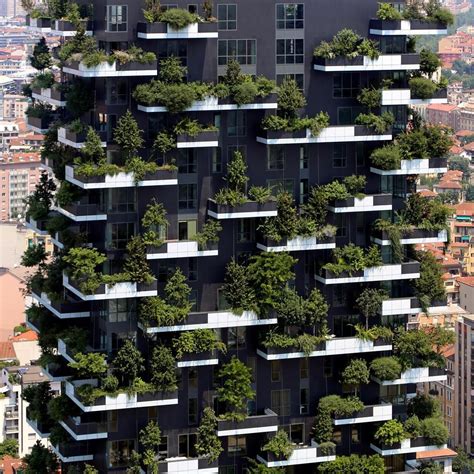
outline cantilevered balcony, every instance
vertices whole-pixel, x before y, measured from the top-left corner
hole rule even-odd
[[[26,219],[25,223],[26,227],[33,231],[34,232],[39,235],[44,236],[48,235],[48,231],[46,227],[48,220],[49,219],[43,219],[35,220],[30,216]]]
[[[405,105],[418,105],[425,104],[423,105],[436,104],[447,104],[447,89],[440,89],[435,92],[431,98],[421,98],[409,89],[391,89],[383,90],[381,104],[382,106]]]
[[[208,199],[208,215],[218,220],[265,217],[273,217],[277,216],[277,204],[276,200],[272,200],[266,203],[262,204],[252,201],[248,201],[241,205],[233,206],[217,203],[212,199]]]
[[[275,241],[269,238],[262,238],[257,244],[258,249],[268,252],[287,252],[304,251],[317,250],[332,249],[336,247],[335,237],[320,238],[314,237],[306,237],[298,236],[291,239],[286,238],[279,241]]]
[[[51,445],[51,449],[58,457],[63,463],[69,463],[86,462],[94,460],[94,455],[90,454],[91,447],[89,443],[85,442],[71,442],[69,443],[61,443],[57,446]]]
[[[49,362],[43,369],[45,374],[51,382],[63,382],[71,378],[73,374],[73,369],[69,368],[65,363]]]
[[[127,282],[118,282],[114,284],[109,284],[101,283],[92,295],[82,293],[77,282],[71,281],[67,275],[63,274],[63,285],[70,291],[84,301],[94,301],[115,299],[136,298],[153,296],[157,296],[157,280],[149,284],[145,283]]]
[[[71,22],[67,20],[53,20],[51,27],[51,34],[62,37],[74,37],[77,33],[77,26]],[[83,20],[81,23],[85,30],[85,34],[89,36],[93,35],[94,25],[93,20]]]
[[[384,176],[410,175],[421,174],[438,174],[447,172],[447,158],[431,158],[428,159],[401,160],[401,165],[399,169],[385,170],[374,167],[370,167],[370,171],[373,173]]]
[[[417,297],[400,297],[398,298],[390,298],[383,301],[380,313],[382,316],[403,315],[414,315],[424,311],[423,310]],[[434,302],[427,310],[428,314],[433,313],[438,313],[448,309],[444,302]]]
[[[392,134],[391,130],[381,134],[377,134],[371,129],[363,125],[338,125],[324,128],[318,136],[314,137],[309,129],[292,132],[288,132],[284,130],[279,131],[267,130],[258,131],[257,142],[267,145],[288,145],[301,144],[324,143],[364,142],[373,141],[388,141],[392,139]]]
[[[41,117],[36,117],[27,115],[26,118],[27,125],[29,129],[37,133],[42,134],[46,133],[50,127],[50,126],[54,119],[52,115]]]
[[[177,359],[177,368],[185,368],[205,366],[213,366],[219,364],[218,351],[216,350],[199,353],[189,353],[184,355],[181,358]]]
[[[311,442],[311,446],[296,446],[291,456],[287,459],[280,459],[276,457],[270,451],[263,452],[257,456],[257,460],[265,465],[265,466],[270,468],[275,467],[281,467],[302,465],[333,461],[336,459],[336,455],[335,448],[331,448],[321,449],[313,439]]]
[[[308,354],[303,352],[298,349],[270,347],[259,346],[256,353],[261,357],[267,360],[281,360],[302,358],[311,357],[319,357],[343,355],[372,353],[390,351],[392,350],[392,344],[384,339],[380,339],[373,341],[364,340],[354,337],[335,337],[322,343],[313,351]]]
[[[368,405],[358,412],[354,413],[351,417],[334,416],[334,425],[339,426],[355,424],[370,423],[374,423],[391,420],[392,418],[392,404],[380,404],[376,405]]]
[[[99,439],[106,439],[108,436],[108,428],[106,422],[82,422],[81,417],[68,417],[63,421],[59,421],[60,425],[77,441],[87,441]]]
[[[46,439],[50,436],[51,432],[52,423],[51,422],[47,423],[31,419],[29,416],[29,406],[26,410],[26,420],[29,426],[35,431],[39,438]]]
[[[447,25],[444,23],[434,21],[416,20],[390,20],[370,19],[369,34],[376,36],[399,36],[404,35],[408,36],[423,35],[447,35]]]
[[[440,446],[434,445],[427,439],[422,437],[410,438],[404,440],[399,443],[395,443],[391,445],[376,444],[372,443],[370,445],[371,449],[383,456],[390,456],[403,454],[407,454],[444,449],[448,448],[446,444]]]
[[[420,58],[419,54],[413,53],[405,53],[403,54],[382,54],[376,59],[371,59],[367,56],[358,56],[354,58],[343,57],[327,58],[315,57],[314,62],[314,70],[326,72],[358,72],[381,71],[403,71],[418,70],[420,67]]]
[[[218,459],[212,462],[206,458],[196,458],[176,457],[172,457],[159,462],[159,472],[163,474],[171,473],[176,474],[218,474],[219,470],[219,466]]]
[[[447,230],[433,231],[414,228],[415,229],[408,231],[402,231],[400,242],[403,245],[410,245],[432,243],[440,243],[447,242]],[[380,245],[385,246],[391,245],[390,237],[386,231],[374,231],[372,237],[372,241]]]
[[[179,149],[192,148],[209,148],[214,147],[214,148],[219,146],[218,137],[219,133],[216,129],[211,131],[205,131],[199,132],[196,136],[192,136],[187,134],[179,134],[177,137],[176,147]]]
[[[47,103],[53,106],[58,107],[66,107],[66,100],[64,91],[60,89],[55,87],[45,88],[34,87],[32,90],[32,98],[44,103]]]
[[[74,148],[79,149],[83,148],[85,145],[87,133],[87,128],[80,132],[76,132],[72,131],[66,127],[58,127],[58,141],[63,144],[70,146]],[[103,148],[107,146],[106,136],[106,132],[96,131],[101,139],[101,144]]]
[[[26,15],[26,21],[27,31],[37,33],[51,33],[51,18],[33,18],[29,15]]]
[[[76,61],[70,61],[63,68],[63,72],[69,74],[79,77],[88,78],[101,78],[124,77],[154,77],[158,75],[157,62],[156,60],[149,63],[141,63],[137,61],[132,61],[122,64],[117,61],[115,61],[111,64],[105,61],[96,66],[88,67],[82,62]]]
[[[278,106],[276,94],[269,94],[267,97],[256,97],[252,103],[238,105],[227,98],[208,97],[201,101],[196,101],[184,112],[203,112],[216,111],[243,110],[276,110]],[[138,104],[137,106],[138,110],[148,113],[163,113],[167,112],[167,108],[159,105],[146,105]]]
[[[217,22],[200,22],[193,23],[181,29],[174,29],[169,24],[162,22],[151,23],[145,22],[139,22],[137,25],[137,37],[141,39],[156,40],[183,39],[213,39],[218,38],[218,33]]]
[[[376,267],[372,267],[359,271],[355,271],[351,273],[347,272],[343,272],[339,274],[334,274],[331,270],[321,269],[321,273],[315,275],[316,281],[328,285],[354,283],[364,283],[382,281],[416,279],[420,277],[420,266],[419,262],[413,261],[409,261],[399,264],[387,264]]]
[[[45,292],[36,292],[33,288],[31,295],[33,300],[46,308],[57,317],[60,319],[67,319],[86,318],[90,317],[90,305],[88,302],[78,301],[52,301]]]
[[[278,321],[276,317],[259,318],[255,312],[245,311],[240,315],[235,314],[231,311],[214,311],[210,312],[190,313],[183,322],[177,325],[167,326],[145,326],[139,322],[139,327],[148,334],[156,334],[161,333],[187,331],[199,329],[216,329],[240,327],[260,326],[265,325],[275,325]]]
[[[76,222],[88,222],[103,221],[107,220],[107,215],[102,205],[95,203],[73,203],[66,206],[59,206],[61,205],[52,206],[52,209],[67,217]]]
[[[86,176],[78,175],[76,171],[77,166],[66,165],[65,170],[65,179],[83,189],[105,189],[129,187],[161,186],[178,185],[177,170],[159,170],[154,173],[149,173],[144,176],[142,180],[136,181],[133,173],[120,172],[116,174],[112,175],[107,174],[99,176]]]
[[[65,384],[66,395],[78,406],[85,412],[90,412],[111,411],[125,409],[130,409],[165,406],[178,404],[178,396],[177,392],[159,392],[135,393],[129,394],[124,392],[111,396],[107,395],[98,397],[92,403],[86,403],[81,397],[78,391],[78,387],[85,384],[97,386],[97,380],[92,379],[90,380],[77,380],[73,382],[66,381]]]
[[[159,247],[148,246],[147,251],[147,259],[151,260],[162,259],[181,258],[204,257],[218,256],[218,243],[209,243],[204,250],[204,248],[200,248],[197,241],[166,241]]]
[[[376,194],[374,195],[367,195],[361,198],[355,197],[350,197],[345,199],[333,201],[334,202],[329,203],[328,208],[332,213],[346,213],[367,212],[392,211],[392,194]]]
[[[272,433],[278,431],[278,415],[270,409],[266,409],[260,414],[246,417],[243,421],[239,422],[222,420],[218,420],[217,432],[217,436],[221,437],[234,436],[247,435],[259,433]]]
[[[447,375],[445,369],[434,367],[417,367],[408,369],[401,373],[400,378],[393,380],[380,380],[373,376],[372,377],[373,380],[380,385],[386,386],[399,385],[423,383],[446,381],[447,379]]]

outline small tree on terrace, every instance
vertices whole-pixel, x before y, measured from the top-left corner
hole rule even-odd
[[[369,288],[365,288],[360,294],[356,300],[356,304],[358,308],[365,318],[365,326],[368,330],[369,322],[369,318],[376,316],[379,311],[380,311],[383,300],[386,299],[386,292],[380,289]]]
[[[34,48],[32,56],[30,56],[30,62],[32,67],[40,71],[52,67],[52,60],[49,48],[46,43],[46,41],[43,36]]]
[[[114,130],[114,140],[120,147],[124,153],[126,159],[128,160],[132,158],[143,145],[144,141],[142,137],[143,131],[139,129],[137,122],[129,110],[118,120],[117,125]]]
[[[286,78],[278,89],[278,109],[285,118],[291,119],[296,118],[298,110],[302,108],[306,105],[306,100],[299,88],[295,80]]]
[[[243,156],[241,152],[237,151],[233,154],[232,160],[228,163],[227,168],[227,175],[226,179],[228,183],[229,188],[233,190],[237,191],[243,194],[246,192],[246,186],[249,179],[247,176],[247,165]]]
[[[206,457],[210,463],[218,459],[220,454],[223,450],[221,442],[216,433],[217,427],[217,419],[214,412],[209,406],[203,409],[203,413],[198,431],[198,440],[196,444],[196,451],[199,456]]]
[[[140,352],[131,340],[127,339],[123,345],[119,350],[113,361],[114,372],[116,372],[122,384],[128,383],[128,385],[131,385],[134,379],[137,378],[144,368],[143,365],[144,360]]]

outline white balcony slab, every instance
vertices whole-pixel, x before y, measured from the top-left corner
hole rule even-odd
[[[50,446],[52,450],[63,463],[68,463],[85,462],[92,461],[94,457],[92,454],[83,455],[65,456],[60,452],[58,447],[51,444]]]
[[[153,77],[157,76],[158,72],[157,68],[143,69],[144,68],[130,69],[117,69],[117,62],[110,64],[107,62],[103,62],[96,66],[88,68],[84,63],[80,62],[77,66],[77,68],[65,66],[63,68],[63,72],[69,74],[79,77],[88,78],[98,78],[121,77]]]
[[[412,98],[410,89],[391,89],[387,90],[383,90],[382,95],[381,106],[404,105],[415,105],[444,104],[448,103],[447,97],[443,98],[434,97],[425,99]]]
[[[32,98],[42,102],[47,103],[53,106],[58,107],[65,107],[68,101],[64,100],[59,100],[51,97],[51,88],[43,88],[40,90],[40,94],[33,92],[32,94]]]
[[[318,454],[318,446],[313,440],[312,446],[304,447],[296,447],[291,455],[288,459],[269,461],[262,456],[257,455],[257,460],[263,463],[267,467],[282,467],[300,465],[310,464],[333,461],[336,459],[336,455],[322,455]]]
[[[67,145],[74,148],[79,149],[83,148],[85,146],[85,142],[76,142],[71,140],[67,138],[66,132],[66,128],[64,127],[59,127],[58,130],[58,142],[63,143],[61,144]],[[106,141],[101,141],[101,145],[104,149],[108,146]]]
[[[375,167],[370,167],[370,171],[373,173],[384,176],[410,175],[415,174],[433,174],[446,173],[448,169],[447,166],[439,167],[430,167],[430,159],[414,159],[412,160],[401,160],[401,166],[399,169],[391,170],[385,170],[379,169]]]
[[[257,248],[264,251],[269,252],[283,252],[306,251],[315,250],[332,249],[336,247],[336,242],[321,242],[315,237],[306,237],[298,236],[292,239],[288,239],[286,242],[286,245],[266,245],[261,243],[257,243]]]
[[[86,434],[78,434],[66,423],[60,419],[59,423],[69,434],[74,440],[79,441],[90,441],[100,439],[108,439],[108,432],[104,431],[105,432],[93,432],[91,429],[91,432]],[[80,428],[80,418],[78,426]]]
[[[201,366],[209,366],[218,365],[219,363],[219,359],[215,358],[211,358],[211,359],[198,360],[184,361],[178,361],[177,363],[177,367],[180,368],[198,367]]]
[[[107,220],[107,215],[99,212],[88,215],[77,215],[59,206],[53,205],[51,209],[58,212],[76,222],[88,222],[103,221]]]
[[[371,212],[388,211],[392,210],[392,204],[375,204],[374,201],[375,196],[368,195],[361,198],[354,197],[354,204],[351,206],[344,206],[340,207],[328,206],[329,210],[334,213],[344,213],[367,212]]]
[[[440,230],[436,236],[426,237],[410,237],[409,234],[407,236],[400,239],[400,245],[406,245],[425,244],[432,243],[447,242],[448,237],[446,230]],[[372,239],[373,242],[383,246],[387,246],[391,245],[391,241],[387,239],[373,238]]]
[[[147,260],[181,258],[204,257],[218,256],[218,249],[199,250],[198,242],[194,241],[176,241],[174,242],[166,242],[162,245],[166,245],[166,252],[147,253]]]
[[[411,315],[420,313],[422,310],[418,303],[413,308],[413,298],[409,297],[407,298],[393,298],[387,299],[382,302],[381,315],[385,316],[398,315]]]
[[[179,29],[174,29],[168,23],[167,28],[167,32],[163,33],[152,32],[148,32],[137,31],[137,37],[142,39],[155,40],[184,39],[214,39],[218,38],[218,32],[204,31],[199,31],[199,23],[193,23],[183,28]]]
[[[207,322],[192,324],[183,324],[170,326],[152,327],[145,328],[139,322],[139,326],[149,334],[185,331],[201,329],[218,329],[234,327],[245,327],[267,325],[274,325],[278,323],[278,318],[271,318],[259,319],[256,313],[251,311],[244,311],[240,316],[230,311],[214,311],[207,313]]]
[[[90,317],[90,311],[68,312],[60,312],[53,306],[51,301],[47,295],[47,294],[43,292],[39,295],[33,291],[31,294],[32,299],[49,310],[53,314],[60,319],[65,319],[86,318]]]
[[[447,380],[447,374],[437,373],[442,371],[433,371],[434,373],[430,375],[430,367],[420,367],[418,368],[414,368],[408,369],[401,374],[400,378],[393,380],[388,380],[382,381],[374,377],[371,378],[380,385],[386,386],[411,384],[422,383],[445,381]]]
[[[25,222],[25,226],[37,234],[43,236],[47,236],[49,231],[45,230],[41,230],[38,226],[37,221],[35,220],[31,217],[29,217]]]
[[[421,64],[407,64],[402,61],[403,55],[401,54],[382,54],[376,59],[371,59],[367,56],[363,56],[363,64],[344,64],[324,65],[314,64],[314,70],[328,72],[340,72],[363,71],[388,71],[392,70],[399,71],[403,70],[407,71],[412,70],[418,70]]]
[[[412,446],[411,439],[405,439],[399,444],[402,446],[393,449],[387,448],[383,449],[371,443],[370,446],[372,450],[383,456],[388,456],[406,454],[438,450],[441,449],[446,449],[448,445],[444,444],[439,446],[435,445],[416,446]]]
[[[409,20],[401,20],[399,28],[393,29],[384,29],[370,28],[369,32],[371,35],[380,36],[399,36],[434,35],[447,35],[448,31],[447,28],[412,28],[411,21]]]
[[[178,142],[175,148],[182,149],[206,148],[215,148],[219,146],[219,142],[216,140],[211,140],[209,141],[198,141]]]
[[[164,462],[160,463],[159,470],[160,473],[169,474],[173,473],[174,474],[218,474],[219,470],[218,466],[212,467],[202,467],[202,465],[209,466],[208,461],[204,459],[201,463],[199,459],[194,459],[179,457],[172,458],[166,458]]]
[[[334,420],[334,425],[337,426],[366,423],[374,423],[391,420],[392,418],[392,404],[382,404],[380,405],[375,405],[368,408],[373,408],[373,412],[372,416],[357,416],[350,418],[339,418]]]

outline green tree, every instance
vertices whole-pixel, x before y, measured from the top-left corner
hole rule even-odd
[[[161,432],[158,425],[151,419],[146,426],[139,432],[139,439],[144,448],[143,459],[143,464],[147,467],[150,474],[158,474],[158,464],[157,455],[159,447],[161,443]]]
[[[452,156],[448,162],[448,170],[457,170],[462,171],[463,175],[463,181],[469,182],[470,174],[470,159],[459,156]]]
[[[223,381],[221,385],[217,390],[218,400],[226,405],[228,411],[222,416],[226,419],[237,421],[243,421],[246,417],[247,402],[255,398],[255,392],[252,386],[252,370],[241,361],[237,357],[233,356],[230,361],[222,366],[218,375]]]
[[[377,315],[381,309],[382,303],[384,299],[386,299],[387,295],[385,291],[380,289],[370,288],[364,288],[356,300],[356,304],[358,308],[362,314],[365,318],[365,326],[367,330],[369,326],[369,319]]]
[[[462,473],[467,472],[474,472],[474,460],[470,458],[464,449],[460,447],[456,447],[457,455],[453,460],[453,471]]]
[[[434,74],[442,65],[441,61],[437,54],[427,49],[423,49],[420,53],[420,72],[427,74],[430,76]]]
[[[416,292],[423,310],[426,311],[430,304],[435,301],[444,300],[445,296],[445,289],[442,278],[443,271],[441,266],[437,261],[434,255],[429,252],[418,252],[417,258],[420,262],[420,278],[415,281],[415,286]]]
[[[223,451],[222,444],[216,433],[217,429],[217,419],[215,413],[210,407],[204,408],[201,420],[197,433],[197,442],[195,446],[198,456],[204,457],[208,459],[210,464],[211,463],[218,459],[221,452]]]
[[[144,141],[142,137],[143,131],[139,129],[138,124],[131,112],[128,109],[125,114],[120,117],[114,130],[114,140],[121,148],[127,160],[131,159],[143,145]]]
[[[274,454],[277,459],[288,459],[294,451],[294,447],[289,438],[287,432],[282,429],[280,429],[262,448],[263,451],[269,451]]]
[[[224,283],[222,288],[226,301],[237,314],[241,313],[243,311],[250,311],[256,309],[256,297],[254,289],[250,282],[249,273],[246,267],[237,263],[233,258],[227,265]]]
[[[18,441],[15,439],[10,438],[6,438],[3,442],[0,443],[0,459],[1,459],[5,456],[10,456],[16,458],[18,457]]]
[[[390,446],[403,440],[407,437],[403,425],[400,421],[394,419],[386,422],[378,428],[375,433],[374,438],[384,445],[388,445]]]
[[[168,280],[165,286],[165,290],[166,300],[169,305],[174,306],[180,308],[189,308],[189,297],[191,292],[191,288],[186,284],[186,278],[182,272],[180,268],[177,268],[173,274]]]
[[[32,56],[30,56],[30,62],[32,67],[40,71],[52,67],[52,59],[49,48],[46,43],[45,37],[42,37],[38,43],[34,47]]]
[[[47,257],[44,244],[42,242],[38,244],[33,244],[28,247],[25,251],[22,256],[21,265],[28,267],[39,265],[43,265]]]
[[[58,465],[58,461],[56,456],[50,449],[43,446],[39,440],[33,445],[30,453],[23,458],[23,463],[26,465],[25,474],[50,474],[57,471]]]
[[[285,118],[290,119],[295,119],[297,115],[297,111],[306,105],[306,100],[303,94],[300,90],[295,80],[293,79],[285,78],[283,82],[278,89],[278,109]]]
[[[367,366],[367,362],[363,359],[352,359],[349,363],[344,369],[342,373],[342,382],[349,385],[358,386],[361,384],[369,384],[369,370]]]
[[[370,474],[385,474],[385,465],[383,457],[379,455],[370,455],[372,456],[353,454],[349,456],[337,456],[336,460],[319,464],[318,467],[318,472],[321,474],[360,474],[365,473]]]
[[[104,149],[102,146],[102,142],[100,137],[93,127],[89,126],[86,133],[86,137],[84,145],[81,149],[82,155],[88,160],[92,162],[99,163],[100,161],[105,159],[105,154]]]
[[[107,370],[106,358],[105,354],[94,352],[90,352],[85,354],[80,352],[74,355],[74,362],[69,362],[69,366],[74,369],[78,371],[78,375],[81,377],[86,377],[95,378],[99,377],[104,374]]]
[[[170,392],[177,389],[177,377],[175,368],[176,362],[170,349],[164,346],[158,346],[153,349],[150,365],[151,377],[151,383],[157,391]]]
[[[246,186],[249,179],[247,176],[247,165],[243,156],[241,152],[235,151],[232,158],[227,166],[227,175],[226,179],[228,183],[229,188],[245,195],[246,190]]]
[[[39,182],[36,186],[34,193],[29,196],[26,200],[26,203],[28,207],[27,212],[27,216],[29,216],[36,220],[41,219],[46,217],[50,209],[53,198],[53,194],[56,189],[56,185],[53,179],[49,177],[48,172],[44,171],[41,174]]]
[[[123,269],[130,281],[140,283],[151,283],[154,279],[149,266],[146,255],[146,244],[140,236],[134,236],[128,241],[126,249],[127,249],[127,255],[125,260]]]
[[[134,343],[129,339],[127,339],[117,353],[113,361],[113,366],[114,370],[122,384],[126,384],[131,385],[133,381],[137,378],[144,369],[143,365],[144,361],[140,351],[136,347]]]

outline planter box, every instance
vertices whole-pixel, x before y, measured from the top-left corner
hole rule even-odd
[[[212,96],[200,101],[193,102],[192,106],[185,110],[187,112],[200,112],[217,111],[240,110],[276,110],[278,106],[277,101],[277,95],[273,93],[265,97],[256,97],[252,103],[239,105],[235,104],[228,98],[219,99]],[[138,110],[148,113],[163,113],[167,112],[167,109],[159,104],[145,105],[138,104]]]
[[[257,248],[264,251],[271,252],[285,252],[330,249],[336,248],[335,237],[331,237],[319,239],[315,237],[301,237],[299,236],[292,239],[287,239],[287,238],[277,241],[267,238],[262,239],[261,243],[257,243]]]
[[[263,463],[267,467],[281,467],[297,465],[311,464],[336,460],[336,452],[335,448],[323,451],[312,439],[311,446],[296,446],[291,456],[287,459],[281,459],[277,458],[271,453],[267,451],[257,455],[257,460]]]
[[[277,324],[278,319],[269,317],[261,320],[255,312],[245,311],[240,315],[236,315],[230,311],[215,311],[210,312],[190,313],[185,320],[181,324],[172,326],[150,327],[146,327],[139,323],[139,327],[148,334],[175,332],[200,329],[217,329],[233,327],[241,327],[267,325]]]
[[[198,135],[194,137],[186,134],[181,134],[177,136],[177,148],[194,148],[215,147],[219,147],[218,139],[219,133],[216,129],[216,131],[205,131],[198,133]]]
[[[412,384],[433,382],[440,381],[446,381],[447,379],[446,371],[447,370],[435,367],[415,367],[407,370],[401,373],[400,378],[393,380],[380,380],[374,377],[371,378],[380,385],[386,386]]]
[[[42,292],[37,292],[33,289],[31,296],[35,301],[46,308],[60,319],[68,319],[90,317],[90,303],[81,301],[75,302],[54,302],[50,300],[46,293]]]
[[[38,117],[26,116],[27,122],[28,127],[34,131],[38,133],[43,133],[47,132],[50,126],[53,121],[53,117],[52,116],[42,117]]]
[[[320,344],[314,351],[309,354],[302,352],[297,349],[287,348],[268,347],[260,346],[257,350],[257,354],[261,357],[267,360],[281,360],[311,357],[320,357],[338,355],[361,354],[388,351],[392,350],[392,344],[382,339],[374,341],[366,341],[353,337],[338,338],[334,337]]]
[[[49,88],[32,88],[32,97],[42,102],[58,107],[63,107],[66,105],[66,101],[64,92],[59,89],[55,87]]]
[[[77,32],[77,28],[70,21],[64,20],[54,20],[52,26],[52,33],[53,33],[59,36],[66,37],[70,37],[74,36]],[[86,35],[91,35],[94,29],[94,25],[92,20],[83,20],[81,23],[85,26],[85,30]]]
[[[66,165],[65,170],[65,179],[70,182],[84,189],[105,189],[127,187],[134,187],[178,185],[177,170],[159,170],[154,173],[147,173],[141,181],[136,182],[133,173],[120,172],[114,175],[87,176],[77,175],[76,170],[77,166]]]
[[[210,22],[194,23],[184,28],[176,30],[166,23],[161,22],[153,23],[139,22],[137,25],[137,37],[144,39],[198,39],[217,38],[218,36],[217,22]]]
[[[186,354],[181,358],[177,360],[177,367],[180,368],[217,365],[219,363],[218,354],[219,353],[215,350],[210,351],[199,353],[192,353]]]
[[[357,283],[362,283],[393,280],[414,279],[420,277],[420,266],[419,262],[414,261],[411,261],[399,264],[385,264],[378,267],[373,267],[367,268],[361,271],[356,271],[351,274],[347,272],[343,272],[337,275],[328,270],[322,269],[320,274],[314,276],[317,281],[326,285],[336,284]]]
[[[226,219],[252,218],[259,217],[272,217],[277,216],[277,204],[276,199],[263,204],[260,204],[256,202],[250,201],[238,206],[233,206],[217,204],[214,200],[210,199],[208,201],[208,215],[219,220]]]
[[[56,446],[52,445],[51,446],[52,451],[56,454],[63,463],[71,463],[92,461],[94,459],[94,455],[88,453],[90,450],[90,445],[86,442],[73,442],[69,443],[62,443]]]
[[[402,454],[407,454],[420,452],[437,450],[447,448],[446,444],[439,446],[431,444],[427,438],[419,437],[418,438],[406,439],[399,443],[395,443],[391,445],[375,444],[371,443],[370,448],[383,456],[388,456]]]
[[[342,200],[338,200],[334,201],[327,206],[329,210],[335,213],[369,212],[392,210],[392,194],[378,194],[376,195],[367,195],[362,198],[352,197]]]
[[[241,422],[218,420],[217,436],[222,437],[262,433],[270,433],[278,431],[278,415],[270,409],[265,409],[262,415],[249,416]]]
[[[48,220],[48,219],[35,220],[31,217],[28,217],[25,223],[26,227],[38,234],[44,236],[48,235],[48,231],[47,231],[46,227]]]
[[[113,285],[109,284],[101,284],[97,289],[93,295],[84,295],[79,289],[78,284],[69,279],[67,275],[63,274],[63,285],[83,300],[88,301],[103,300],[125,298],[132,298],[152,296],[157,296],[157,280],[153,281],[151,284],[130,282],[121,282]]]
[[[400,168],[393,170],[385,170],[373,167],[369,168],[371,172],[379,175],[388,176],[418,174],[434,174],[445,173],[447,170],[447,158],[431,158],[425,159],[402,160]]]
[[[352,417],[348,417],[334,416],[334,425],[338,426],[354,424],[365,423],[373,423],[391,420],[392,418],[392,404],[381,404],[375,405],[365,406],[361,411],[354,413]]]
[[[200,249],[197,241],[169,241],[159,247],[147,246],[147,260],[176,258],[184,258],[218,256],[218,243],[208,243],[205,249]]]
[[[86,139],[87,134],[87,130],[79,133],[74,132],[65,127],[58,127],[58,141],[63,144],[68,145],[74,148],[80,149],[84,146]],[[102,143],[102,148],[107,146],[106,138],[107,136],[106,132],[96,130],[100,138]]]
[[[417,35],[443,35],[447,34],[447,25],[440,22],[417,20],[388,20],[370,19],[370,34],[379,36],[406,35],[412,36]]]
[[[63,72],[81,77],[89,78],[102,77],[133,77],[154,76],[158,75],[157,62],[156,60],[151,63],[144,64],[136,61],[132,61],[125,64],[121,64],[116,61],[112,64],[105,62],[102,63],[97,66],[88,68],[82,62],[72,61],[63,67]]]
[[[73,220],[76,222],[85,222],[102,221],[107,220],[107,215],[106,215],[102,205],[98,204],[88,204],[74,203],[67,206],[62,207],[58,206],[53,206],[53,209]]]
[[[169,458],[159,463],[159,473],[180,473],[185,474],[190,473],[217,474],[218,472],[219,461],[217,460],[211,462],[207,459],[203,458],[189,458],[178,457],[174,458]]]
[[[31,18],[30,15],[26,15],[26,23],[28,31],[47,33],[51,31],[51,19],[49,18]]]
[[[314,69],[318,71],[329,72],[371,71],[407,70],[419,70],[420,60],[419,54],[413,53],[406,53],[404,54],[381,54],[378,58],[373,60],[366,56],[358,56],[354,58],[340,57],[329,59],[318,57],[314,57]]]
[[[77,441],[84,441],[100,439],[106,439],[108,436],[108,427],[106,422],[101,423],[97,422],[81,422],[80,417],[68,417],[64,420],[59,422],[62,427]]]
[[[402,233],[400,243],[403,245],[430,243],[445,242],[447,241],[447,230],[435,231],[431,231],[419,229],[414,229],[411,231]],[[380,245],[391,245],[388,233],[385,231],[374,231],[372,238],[372,241]]]

